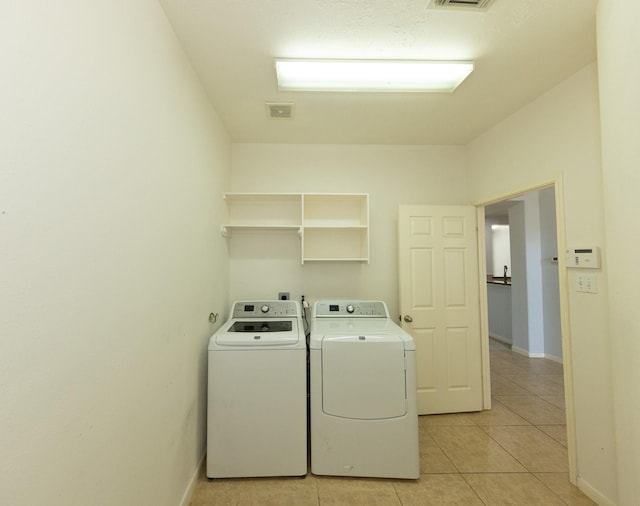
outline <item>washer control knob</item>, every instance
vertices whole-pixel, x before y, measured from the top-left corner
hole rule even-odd
[[[270,308],[269,306],[265,304],[266,305],[262,305],[261,308],[262,313],[266,313],[268,312]]]
[[[346,309],[348,313],[354,313],[355,309],[353,305],[352,306],[351,304],[346,306]]]

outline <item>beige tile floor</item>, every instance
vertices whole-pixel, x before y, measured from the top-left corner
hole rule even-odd
[[[365,505],[369,506],[405,505],[584,505],[595,504],[569,483],[567,458],[562,365],[545,359],[530,359],[512,352],[498,342],[491,342],[491,361],[493,406],[490,411],[444,415],[421,416],[419,420],[421,478],[416,480],[359,479],[308,475],[304,478],[223,479],[209,481],[203,476],[199,479],[191,501],[191,506],[230,505]]]

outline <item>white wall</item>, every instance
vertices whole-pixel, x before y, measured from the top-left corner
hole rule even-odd
[[[473,141],[469,146],[471,196],[474,201],[488,201],[540,185],[561,174],[563,182],[565,239],[568,245],[592,244],[604,246],[604,229],[601,178],[598,96],[596,64],[591,64]],[[575,398],[577,449],[577,468],[580,484],[593,496],[616,503],[616,454],[612,408],[611,353],[609,332],[606,273],[606,267],[597,272],[598,294],[577,293],[569,289],[569,306]]]
[[[544,354],[543,301],[541,266],[541,235],[539,197],[537,191],[523,195],[525,213],[524,217],[526,278],[526,298],[524,302],[527,306],[528,318],[527,324],[528,332],[528,345],[527,350],[530,356],[540,356]]]
[[[525,203],[520,202],[509,208],[510,237],[512,280],[511,297],[512,319],[511,323],[512,329],[512,350],[528,355],[529,347],[529,307],[527,303],[527,252],[525,220],[526,216]]]
[[[544,343],[544,353],[546,357],[562,361],[562,344],[559,287],[558,261],[554,262],[553,258],[558,256],[556,215],[555,196],[553,187],[538,191],[539,203],[541,232],[540,241],[541,260],[542,304]]]
[[[487,216],[484,223],[485,235],[485,249],[486,273],[489,275],[502,276],[504,271],[503,267],[508,264],[508,276],[512,275],[511,274],[510,243],[508,225],[508,214],[501,216]],[[504,231],[506,235],[504,238],[500,232],[497,235],[500,249],[505,248],[507,251],[497,253],[494,260],[494,238],[493,225],[503,225],[507,227]],[[501,260],[495,259],[508,257],[508,261],[506,264]]]
[[[399,204],[465,204],[469,202],[465,168],[466,160],[464,147],[345,145],[292,145],[234,144],[232,159],[232,190],[239,192],[305,192],[370,193],[371,264],[300,264],[300,241],[294,233],[263,233],[242,237],[237,233],[229,240],[230,254],[230,298],[276,298],[278,291],[290,291],[296,299],[303,293],[310,302],[322,298],[369,298],[386,300],[392,317],[398,315],[397,217]]]
[[[224,211],[219,196],[229,185],[230,149],[228,138],[196,81],[156,0],[128,1],[28,0],[3,2],[0,12],[0,157],[0,503],[16,505],[178,505],[203,454],[205,437],[206,345],[214,327],[208,324],[208,313],[227,310],[228,267],[226,246],[217,232]]]
[[[491,254],[493,257],[493,265],[490,272],[496,277],[505,276],[505,266],[506,268],[506,277],[510,277],[511,271],[510,242],[510,231],[508,225],[496,225],[496,227],[491,226],[491,234],[487,238],[487,243],[492,242]]]
[[[639,120],[640,116],[640,69],[634,62],[640,52],[640,34],[637,28],[640,21],[640,4],[635,0],[600,0],[597,13],[597,31],[602,125],[603,171],[607,247],[605,256],[610,282],[609,300],[611,311],[610,333],[613,349],[614,390],[620,499],[620,505],[640,505],[640,389],[640,319],[638,315],[638,290],[640,275],[636,253],[640,245],[640,230],[636,221],[640,206],[638,195],[640,184]]]

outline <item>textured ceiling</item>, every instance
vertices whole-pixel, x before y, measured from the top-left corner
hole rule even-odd
[[[595,12],[597,0],[495,0],[486,12],[431,8],[429,0],[159,0],[234,142],[297,143],[464,144],[595,59]],[[366,93],[278,92],[273,64],[276,57],[295,58],[450,59],[467,59],[476,61],[475,71],[453,94],[417,93]],[[270,119],[267,112],[266,102],[295,102],[294,119]]]

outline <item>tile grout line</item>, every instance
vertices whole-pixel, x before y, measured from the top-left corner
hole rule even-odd
[[[468,480],[465,475],[461,473],[461,476],[467,485],[478,498],[483,505],[488,506],[489,506],[482,498],[473,486]],[[473,474],[471,473],[466,473],[469,474]]]
[[[570,504],[566,501],[560,496],[544,482],[534,473],[532,473],[533,477],[539,482],[543,485],[555,495],[560,501],[566,505]]]

